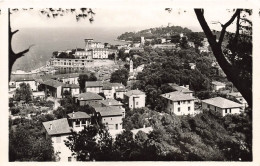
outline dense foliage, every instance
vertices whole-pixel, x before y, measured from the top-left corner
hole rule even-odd
[[[22,100],[26,102],[27,103],[32,100],[32,91],[29,84],[22,83],[19,85],[19,89],[18,87],[15,92],[14,99],[16,101],[20,101]]]
[[[166,34],[172,35],[178,33],[188,33],[193,32],[190,29],[181,27],[179,26],[170,26],[166,27],[153,28],[142,30],[138,32],[126,32],[117,37],[121,40],[134,41],[140,41],[140,37],[142,36],[146,38],[154,39],[162,36],[166,36]]]
[[[24,118],[20,119],[13,120],[9,119],[10,126],[9,133],[9,161],[54,161],[54,153],[51,139],[46,137],[44,129],[42,125],[42,122],[52,120],[54,119],[54,116],[48,115],[40,115],[36,117],[35,116],[32,120],[22,119]]]
[[[202,114],[199,114],[194,117],[184,116],[183,117],[171,116],[168,114],[160,114],[154,111],[137,109],[130,115],[126,115],[128,120],[127,125],[140,128],[140,124],[143,121],[149,125],[153,126],[153,131],[147,134],[141,131],[139,131],[135,136],[128,128],[120,134],[113,140],[107,131],[97,126],[90,126],[81,132],[72,134],[66,144],[74,153],[78,155],[80,160],[117,161],[227,161],[229,160],[236,161],[240,160],[245,161],[252,161],[252,145],[251,124],[248,116],[242,115],[231,115],[224,117],[219,116],[216,112],[206,111]]]
[[[123,68],[124,69],[120,69],[116,71],[111,74],[110,82],[113,83],[121,83],[126,86],[129,74],[128,70],[127,70]]]

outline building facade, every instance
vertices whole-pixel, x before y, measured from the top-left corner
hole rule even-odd
[[[170,114],[181,115],[193,115],[195,114],[194,103],[195,98],[189,94],[185,94],[181,92],[178,91],[172,92],[160,95],[166,100],[167,106],[166,104],[166,109]]]
[[[133,90],[126,92],[124,95],[124,99],[125,103],[129,106],[130,109],[140,108],[145,107],[145,100],[146,96],[145,93],[139,90]]]
[[[229,114],[239,114],[243,112],[243,105],[227,99],[220,97],[214,97],[216,98],[205,99],[207,100],[202,100],[202,109],[206,109],[218,112],[222,115],[220,116],[225,116]]]

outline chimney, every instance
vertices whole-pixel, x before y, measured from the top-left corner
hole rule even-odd
[[[53,128],[51,122],[50,125],[50,130],[54,129]]]
[[[73,110],[72,115],[73,118],[75,115]]]

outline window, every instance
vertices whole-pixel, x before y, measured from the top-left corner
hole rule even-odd
[[[228,113],[228,111],[229,110],[225,109],[225,113]]]
[[[207,105],[208,110],[210,107],[210,105]]]
[[[118,130],[118,124],[115,125],[116,130]]]
[[[188,111],[190,111],[190,107],[188,107]]]
[[[190,103],[190,101],[186,101],[188,102],[189,105]]]
[[[182,111],[181,110],[180,106],[178,109],[178,112]]]
[[[138,105],[138,102],[136,102],[136,105]]]
[[[76,127],[80,127],[80,121],[78,120],[76,120],[75,125]]]
[[[73,157],[68,157],[68,162],[71,162],[72,158]]]
[[[58,136],[56,138],[56,143],[61,143],[61,138],[62,137]]]
[[[172,101],[170,101],[170,104],[172,104]]]
[[[111,119],[112,121],[112,118]]]
[[[81,125],[84,126],[86,125],[86,120],[82,120]]]
[[[178,101],[178,105],[180,105],[180,101]]]

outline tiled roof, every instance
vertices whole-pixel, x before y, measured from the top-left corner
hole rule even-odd
[[[103,85],[102,81],[86,81],[85,84],[86,89],[88,87],[102,87]]]
[[[242,107],[242,105],[233,101],[220,97],[214,97],[216,98],[205,99],[207,100],[202,100],[202,102],[215,106],[221,108],[233,108]]]
[[[174,83],[168,83],[168,85],[172,87],[174,90],[179,91],[185,93],[191,93],[194,92],[186,88],[180,86]]]
[[[120,102],[114,99],[108,99],[100,101],[101,103],[107,106],[120,106],[124,105]]]
[[[87,119],[91,117],[86,113],[84,112],[75,112],[73,113],[69,113],[68,116],[70,119]],[[74,113],[74,117],[73,115]]]
[[[195,99],[194,97],[179,91],[175,91],[175,92],[166,93],[161,95],[163,97],[169,100],[174,101],[178,101],[191,100],[195,100]]]
[[[145,94],[145,93],[139,90],[131,90],[125,93],[126,96],[138,95],[142,95]]]
[[[66,85],[65,84],[56,80],[50,79],[48,80],[46,80],[41,83],[55,88],[56,88],[60,86]]]
[[[123,111],[121,109],[113,107],[98,107],[94,109],[97,110],[95,111],[100,113],[102,117],[115,116],[122,115],[123,113]]]
[[[71,128],[68,123],[67,118],[63,118],[63,119],[54,120],[45,122],[43,122],[43,125],[49,135],[55,135],[62,134],[66,134],[71,132]],[[52,126],[52,130],[51,128]]]
[[[78,95],[76,95],[74,96],[78,98],[78,100],[101,100],[104,98],[99,95],[95,93],[89,92],[84,92],[86,93],[82,93]]]
[[[212,84],[218,86],[225,86],[225,84],[221,82],[216,81],[212,81]]]

